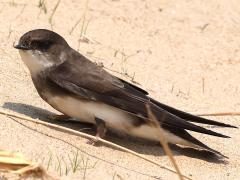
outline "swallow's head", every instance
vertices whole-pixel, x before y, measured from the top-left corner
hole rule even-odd
[[[20,39],[17,45],[14,46],[14,48],[19,49],[20,55],[25,64],[27,65],[31,73],[35,73],[54,65],[58,65],[66,60],[66,50],[70,49],[70,47],[65,40],[65,39],[56,33],[52,31],[44,29],[37,29],[28,32],[23,35]]]

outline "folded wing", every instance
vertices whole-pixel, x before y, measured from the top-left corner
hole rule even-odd
[[[151,109],[156,116],[162,126],[170,131],[174,131],[177,129],[184,129],[206,134],[212,135],[220,137],[229,137],[219,133],[209,130],[188,122],[189,121],[201,123],[210,124],[228,127],[233,127],[233,126],[202,118],[197,117],[183,112],[162,104],[151,98],[147,96],[149,94],[138,87],[116,77],[111,75],[100,67],[99,67],[85,58],[77,59],[73,61],[67,61],[62,64],[58,67],[50,72],[49,79],[61,87],[75,94],[85,98],[89,100],[96,101],[100,101],[140,117],[148,123],[147,117],[148,117],[146,106],[147,102],[150,105]]]

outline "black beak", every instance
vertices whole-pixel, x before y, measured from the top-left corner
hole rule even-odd
[[[17,49],[26,50],[30,50],[30,48],[26,46],[19,44],[12,46]]]

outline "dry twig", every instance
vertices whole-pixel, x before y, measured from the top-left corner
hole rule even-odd
[[[148,104],[146,104],[147,112],[148,112],[149,120],[151,120],[151,124],[155,127],[158,128],[159,133],[159,137],[158,135],[161,144],[166,154],[169,158],[173,165],[177,173],[180,180],[183,180],[184,179],[182,173],[181,173],[179,168],[178,168],[177,164],[169,147],[165,137],[164,136],[164,132],[161,126],[161,125],[152,112],[150,108],[150,105]]]
[[[240,112],[216,112],[214,113],[198,113],[194,115],[201,116],[240,116]]]

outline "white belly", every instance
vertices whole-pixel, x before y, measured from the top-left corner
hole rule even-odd
[[[95,117],[99,118],[105,121],[107,127],[115,128],[120,129],[127,128],[131,126],[131,121],[132,115],[129,114],[121,110],[105,104],[103,103],[91,101],[87,101],[74,98],[70,96],[66,97],[56,96],[49,96],[48,101],[54,108],[63,113],[71,117],[79,119],[81,121],[87,122],[95,124]]]
[[[81,120],[79,121],[87,122],[95,124],[95,117],[102,119],[106,124],[106,126],[112,130],[116,130],[133,136],[151,140],[159,141],[159,136],[161,135],[158,129],[147,124],[145,124],[136,127],[131,123],[135,115],[133,115],[121,110],[103,103],[91,101],[86,101],[78,99],[68,96],[69,97],[53,96],[48,96],[48,102],[56,109],[65,114],[69,116]],[[169,132],[164,130],[164,136],[168,142],[175,144],[180,144],[184,145],[193,146],[191,143]]]

